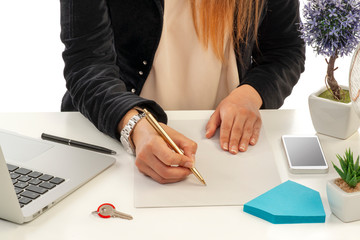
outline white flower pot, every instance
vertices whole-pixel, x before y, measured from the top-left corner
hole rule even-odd
[[[334,183],[335,179],[333,179],[328,181],[326,187],[328,200],[332,213],[344,222],[349,222],[353,221],[360,220],[360,192],[348,193],[344,191]]]
[[[323,88],[311,94],[308,99],[310,113],[314,128],[319,133],[330,136],[342,139],[346,139],[356,132],[360,126],[360,122],[359,118],[353,109],[351,102],[346,104],[318,97],[319,93],[320,94],[327,89],[324,86]],[[345,86],[341,86],[344,90],[349,88]]]

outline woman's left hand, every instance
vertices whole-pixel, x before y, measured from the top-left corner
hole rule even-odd
[[[206,126],[206,137],[211,138],[215,133],[217,128],[220,127],[220,145],[222,149],[228,151],[233,154],[237,154],[240,151],[246,151],[249,145],[255,145],[258,140],[261,126],[261,118],[259,110],[262,104],[262,99],[256,90],[249,85],[242,85],[234,90],[224,99],[220,103],[210,118]]]

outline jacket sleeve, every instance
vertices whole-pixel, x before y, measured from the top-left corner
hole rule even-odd
[[[304,70],[305,56],[305,45],[303,41],[300,37],[299,26],[300,19],[299,12],[299,4],[298,0],[268,0],[264,18],[259,28],[258,41],[258,48],[254,46],[252,57],[252,66],[245,76],[245,78],[242,84],[248,84],[254,87],[258,92],[262,98],[263,102],[262,108],[278,108],[283,104],[284,100],[291,92],[293,87],[297,82],[301,74]]]
[[[152,101],[146,100],[133,93],[127,92],[125,84],[119,77],[119,70],[116,64],[116,54],[114,48],[114,40],[106,0],[61,0],[61,39],[65,46],[63,57],[65,63],[64,74],[66,81],[66,86],[76,109],[89,119],[99,130],[115,138],[119,137],[117,126],[119,122],[127,111],[136,106],[146,106],[160,121],[165,122],[167,121],[166,115],[159,105]]]

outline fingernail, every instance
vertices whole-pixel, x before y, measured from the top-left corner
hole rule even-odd
[[[246,148],[244,144],[241,144],[239,148],[240,151],[246,151]]]
[[[238,146],[232,146],[230,150],[231,153],[236,154],[238,152],[237,147]]]
[[[184,165],[184,167],[191,168],[193,167],[193,162],[186,162]]]
[[[192,153],[191,158],[195,163],[195,154],[193,154]]]
[[[228,147],[228,143],[224,143],[223,145],[223,149],[227,151],[228,149],[229,151]]]
[[[255,138],[252,138],[250,142],[250,144],[254,145],[256,142]]]

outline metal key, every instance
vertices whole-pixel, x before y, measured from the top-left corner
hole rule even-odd
[[[100,205],[97,211],[98,215],[103,218],[118,217],[123,219],[132,220],[133,218],[132,216],[121,212],[117,211],[113,205],[108,203],[107,203]]]

